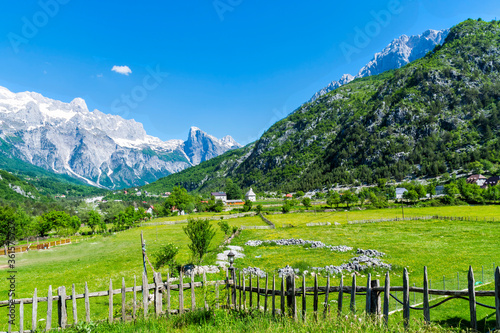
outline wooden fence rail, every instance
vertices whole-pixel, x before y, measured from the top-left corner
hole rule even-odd
[[[273,316],[286,314],[297,321],[301,319],[306,322],[308,313],[312,312],[314,319],[325,318],[331,313],[330,300],[335,298],[333,293],[337,293],[338,307],[336,311],[338,315],[342,314],[344,293],[350,295],[349,311],[357,312],[356,296],[364,296],[364,312],[374,316],[381,316],[384,323],[388,323],[390,298],[396,300],[403,308],[404,325],[408,327],[411,310],[423,311],[424,321],[430,322],[431,309],[456,298],[466,300],[469,304],[470,322],[472,329],[477,329],[476,306],[482,306],[496,311],[496,328],[500,330],[500,268],[496,267],[494,274],[494,290],[476,290],[473,269],[469,268],[467,290],[441,290],[429,288],[429,284],[426,267],[424,267],[423,288],[410,286],[408,272],[404,268],[403,279],[403,286],[391,286],[388,272],[385,277],[385,286],[380,286],[380,280],[372,280],[369,273],[366,286],[358,286],[354,273],[351,285],[344,285],[343,275],[338,286],[332,286],[328,275],[325,287],[318,285],[318,276],[314,276],[313,287],[306,287],[306,276],[290,276],[278,278],[273,274],[271,288],[269,288],[269,275],[265,275],[265,284],[261,285],[263,278],[244,274],[235,270],[226,270],[226,280],[207,281],[204,273],[202,282],[195,282],[194,275],[189,275],[190,281],[186,283],[181,271],[178,284],[170,282],[169,275],[164,282],[159,272],[154,274],[153,283],[148,282],[146,275],[143,275],[142,284],[138,286],[134,277],[134,287],[126,287],[124,277],[119,288],[114,288],[110,279],[109,290],[89,293],[86,282],[84,294],[76,294],[74,284],[70,290],[62,286],[57,288],[57,295],[53,295],[52,287],[49,287],[47,296],[40,297],[36,288],[33,297],[1,301],[0,306],[9,306],[9,311],[18,305],[19,316],[16,321],[19,332],[31,332],[25,330],[25,304],[32,304],[31,327],[32,331],[37,330],[38,304],[47,301],[46,330],[51,330],[52,321],[53,301],[57,303],[58,327],[64,328],[71,324],[68,318],[72,313],[73,323],[78,322],[77,299],[85,299],[85,322],[91,322],[89,298],[100,297],[107,297],[109,310],[108,321],[112,322],[118,319],[113,309],[115,295],[121,295],[121,311],[119,320],[123,321],[136,319],[138,306],[137,292],[142,292],[142,305],[145,317],[150,314],[149,306],[153,307],[152,312],[155,316],[177,314],[198,309],[209,309],[207,294],[209,287],[213,288],[216,301],[211,306],[243,311],[251,310],[270,311]],[[409,296],[411,292],[423,294],[423,307],[411,306]],[[133,293],[131,316],[126,314],[126,293]],[[486,305],[477,301],[477,297],[495,297],[495,306]],[[178,291],[179,305],[178,309],[172,309],[172,291]],[[440,302],[430,305],[429,295],[449,296]],[[185,291],[190,291],[190,307],[185,308]],[[197,307],[196,297],[203,297],[202,307]],[[226,295],[219,299],[220,286],[224,288]],[[308,309],[307,297],[312,298],[312,309]],[[195,288],[203,288],[202,295],[195,292]],[[402,300],[397,297],[397,292],[403,292]],[[301,282],[296,287],[296,278]]]

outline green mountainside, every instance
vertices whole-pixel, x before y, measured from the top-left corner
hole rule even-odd
[[[358,79],[331,92],[311,103],[304,104],[291,115],[275,124],[255,143],[146,186],[151,189],[171,190],[174,185],[181,185],[190,190],[216,189],[228,177],[243,187],[253,187],[258,190],[272,190],[281,189],[285,191],[306,190],[329,187],[333,184],[375,183],[378,178],[387,178],[400,181],[407,177],[435,177],[447,172],[462,171],[497,173],[500,160],[500,143],[499,139],[500,115],[500,23],[495,21],[490,22],[467,20],[452,28],[444,44],[436,48],[424,57],[402,68],[376,76]]]

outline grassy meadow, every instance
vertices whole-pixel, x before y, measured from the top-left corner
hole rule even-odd
[[[469,265],[473,267],[479,287],[492,290],[491,284],[493,267],[500,263],[499,250],[500,229],[497,222],[440,221],[436,220],[386,222],[359,224],[348,224],[340,219],[346,212],[327,213],[301,213],[266,216],[277,224],[278,228],[273,230],[244,230],[232,241],[232,245],[242,246],[246,256],[235,261],[236,268],[258,267],[272,274],[285,265],[303,268],[343,264],[353,257],[356,248],[371,249],[385,252],[384,262],[392,264],[391,285],[402,285],[402,269],[406,266],[410,273],[410,284],[422,285],[423,266],[427,265],[433,289],[443,289],[443,275],[446,289],[463,289],[466,285],[466,276]],[[183,224],[146,226],[128,230],[105,237],[99,235],[81,242],[57,247],[43,251],[33,251],[16,255],[16,298],[31,297],[36,287],[39,297],[46,296],[49,284],[53,287],[55,295],[58,286],[66,286],[68,294],[74,282],[77,293],[82,293],[86,281],[91,292],[107,290],[111,278],[114,288],[119,288],[123,276],[128,286],[132,286],[134,275],[138,277],[137,285],[142,273],[142,258],[140,246],[140,232],[144,233],[150,258],[164,243],[171,242],[179,247],[178,262],[184,264],[191,262],[187,237],[182,230]],[[283,238],[298,238],[321,241],[328,245],[346,245],[355,248],[349,253],[338,253],[323,249],[309,249],[299,246],[269,246],[251,247],[243,245],[249,240],[274,240]],[[500,216],[500,210],[497,206],[461,207],[419,208],[405,209],[405,214],[426,215],[482,216],[487,217]],[[453,300],[430,312],[432,319],[445,326],[467,325],[468,304],[461,300]],[[395,213],[393,209],[378,210],[350,211],[357,220],[386,218]],[[91,318],[102,319],[107,318],[107,297],[91,298]],[[258,216],[227,219],[230,226],[266,225]],[[478,319],[483,327],[491,327],[493,310],[478,308]],[[211,246],[214,251],[225,237],[217,226],[217,221],[212,221],[217,232]],[[44,327],[46,303],[39,303],[39,327]],[[307,222],[330,222],[339,221],[340,225],[306,227]],[[205,257],[203,264],[215,264],[215,251]],[[371,271],[373,279],[380,279],[382,285],[385,271]],[[8,286],[5,279],[0,284],[0,293],[7,296]],[[358,312],[362,312],[365,297],[357,296]],[[358,276],[358,285],[366,285],[366,272]],[[115,295],[115,314],[120,312],[120,296]],[[25,307],[26,326],[30,321],[31,305]],[[78,300],[79,318],[84,313],[83,300]],[[391,321],[401,322],[401,312],[391,315]],[[208,276],[208,280],[223,279],[224,273]],[[331,285],[338,285],[340,277],[332,276]],[[7,330],[6,322],[0,319],[0,330]],[[278,331],[281,324],[272,328],[262,327],[263,330]],[[172,293],[172,307],[177,305],[176,293]],[[351,275],[345,274],[344,284],[350,284]],[[280,221],[296,227],[280,228]],[[348,311],[348,295],[344,295],[345,310]],[[5,318],[6,308],[0,308],[0,317]],[[421,318],[423,314],[412,311],[412,317]],[[326,285],[325,277],[320,275],[319,284]],[[397,305],[394,300],[390,310],[397,310]],[[166,270],[161,268],[162,276],[166,278]],[[312,285],[313,279],[308,277],[307,284]],[[127,296],[127,302],[131,302],[131,292]],[[149,277],[151,282],[151,270],[148,264]],[[415,296],[415,301],[419,303],[419,294]],[[491,304],[489,299],[479,301]],[[187,294],[186,305],[191,303]],[[202,300],[197,299],[198,305],[202,306]],[[213,290],[209,295],[213,302]],[[55,326],[57,316],[52,320]]]

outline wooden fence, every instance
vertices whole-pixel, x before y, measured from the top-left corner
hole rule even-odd
[[[154,283],[148,283],[146,275],[143,275],[141,286],[137,286],[134,279],[134,287],[126,287],[124,278],[120,289],[114,289],[110,279],[109,290],[89,293],[86,282],[84,294],[76,294],[74,283],[69,296],[64,286],[57,288],[57,296],[53,295],[52,288],[49,288],[47,297],[38,297],[36,288],[32,298],[15,299],[0,302],[0,306],[18,307],[19,317],[17,321],[20,332],[31,332],[24,329],[24,305],[32,304],[31,324],[32,331],[36,330],[38,322],[38,303],[47,301],[46,330],[52,329],[53,302],[57,302],[58,327],[64,328],[69,325],[68,313],[71,309],[74,324],[78,323],[77,306],[77,299],[85,299],[85,322],[91,322],[90,303],[89,299],[95,297],[107,297],[109,306],[108,321],[112,322],[116,320],[113,309],[113,295],[121,295],[121,321],[136,320],[140,305],[136,294],[142,291],[142,309],[144,317],[148,316],[151,302],[154,316],[178,314],[199,309],[196,305],[196,288],[203,288],[203,294],[202,308],[209,309],[207,294],[211,285],[215,294],[215,301],[211,306],[217,308],[224,308],[241,311],[254,310],[269,312],[274,316],[287,315],[297,320],[306,321],[307,315],[311,310],[315,319],[326,318],[332,311],[329,300],[334,298],[333,293],[337,293],[337,315],[342,314],[345,294],[349,295],[349,311],[357,312],[356,296],[364,296],[363,312],[375,318],[381,317],[387,326],[389,315],[389,302],[392,297],[402,305],[405,328],[409,323],[411,310],[423,311],[424,322],[430,322],[432,309],[454,299],[462,299],[468,301],[471,329],[477,329],[476,306],[482,306],[496,311],[496,328],[500,330],[500,268],[496,267],[494,275],[495,290],[475,290],[475,281],[472,267],[468,273],[468,285],[466,290],[441,290],[429,288],[426,266],[424,269],[423,288],[411,287],[407,270],[403,274],[403,286],[391,286],[389,272],[385,277],[385,283],[382,287],[379,280],[372,280],[369,273],[365,287],[356,284],[356,274],[352,275],[351,285],[344,285],[343,275],[338,286],[332,286],[328,275],[325,287],[318,286],[318,275],[314,277],[313,287],[306,287],[306,277],[290,276],[279,278],[272,276],[272,282],[267,274],[264,278],[245,276],[242,271],[230,270],[226,270],[226,280],[207,281],[204,273],[202,282],[195,282],[194,275],[190,275],[190,282],[185,284],[182,272],[178,283],[174,284],[168,281],[163,281],[160,273],[154,273]],[[418,307],[410,305],[410,292],[423,294],[423,305]],[[133,293],[131,316],[126,314],[126,293]],[[495,306],[490,306],[477,301],[477,297],[494,297]],[[171,299],[173,290],[178,292],[178,308],[173,310]],[[440,302],[430,305],[430,295],[448,296]],[[184,307],[186,289],[190,294],[191,307]],[[312,298],[312,309],[308,309],[307,297]],[[219,298],[220,286],[226,294]],[[399,291],[403,295],[401,300],[394,294]],[[154,291],[150,300],[149,290]],[[320,300],[320,296],[324,296],[324,301]],[[69,307],[67,301],[72,301]],[[263,279],[265,284],[260,286]],[[297,281],[301,286],[296,287]]]
[[[492,218],[467,216],[468,217],[454,216],[427,215],[425,216],[407,216],[403,218],[396,218],[374,219],[356,220],[352,221],[348,221],[348,224],[354,224],[373,223],[384,222],[403,221],[426,220],[436,220],[459,221],[467,221],[486,222],[491,223],[500,222],[497,218],[497,221],[493,216]]]
[[[25,245],[17,246],[15,247],[15,251],[7,251],[6,247],[0,249],[0,255],[4,255],[7,253],[19,253],[33,250],[37,250],[48,249],[55,246],[60,245],[68,244],[71,243],[71,239],[61,239],[61,240],[37,244]]]

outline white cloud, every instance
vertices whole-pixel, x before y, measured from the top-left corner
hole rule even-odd
[[[111,70],[115,72],[120,74],[127,75],[127,76],[132,73],[131,69],[127,66],[118,66],[114,65]]]

